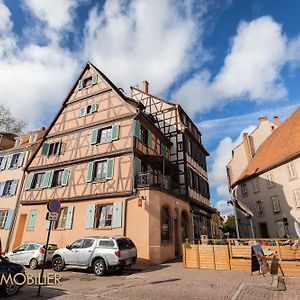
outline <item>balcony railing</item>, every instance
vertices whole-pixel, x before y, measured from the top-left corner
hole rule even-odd
[[[170,190],[171,188],[171,183],[170,176],[162,176],[155,181],[153,180],[153,176],[152,172],[142,172],[135,176],[135,182],[137,187],[154,186],[159,186],[165,189]]]

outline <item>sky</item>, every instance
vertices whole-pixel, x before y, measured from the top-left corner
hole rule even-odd
[[[142,86],[142,80],[148,80],[150,93],[180,104],[192,118],[201,132],[204,145],[209,152],[208,169],[212,205],[220,209],[222,214],[230,213],[232,208],[226,204],[229,197],[225,167],[231,157],[231,149],[240,143],[243,132],[250,132],[258,125],[257,118],[264,115],[271,119],[277,115],[282,122],[300,103],[300,17],[300,2],[296,0],[281,1],[277,0],[254,1],[232,0],[139,0],[135,1],[109,0],[105,1],[85,0],[0,0],[0,103],[8,107],[14,115],[28,122],[27,130],[32,130],[49,124],[86,63],[90,60],[119,87],[123,88],[128,95],[130,86]]]

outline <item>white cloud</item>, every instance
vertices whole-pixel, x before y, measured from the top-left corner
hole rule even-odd
[[[3,33],[11,29],[12,25],[12,23],[10,19],[11,14],[9,10],[3,2],[4,1],[0,0],[0,33]]]
[[[282,26],[268,16],[264,16],[250,22],[241,22],[238,28],[235,36],[232,40],[230,51],[225,58],[223,66],[216,76],[212,79],[209,72],[205,71],[203,76],[203,71],[186,81],[172,96],[176,101],[181,103],[191,114],[207,111],[213,107],[226,105],[228,102],[243,98],[255,101],[266,101],[282,99],[287,96],[287,91],[285,87],[280,73],[284,65],[292,60],[300,60],[298,53],[299,45],[299,40],[288,41],[282,30]]]
[[[232,205],[228,204],[227,201],[228,200],[221,200],[216,203],[215,208],[216,208],[221,212],[219,213],[223,216],[233,214],[233,209]]]
[[[160,1],[135,1],[129,2],[114,0],[116,1],[107,1],[101,11],[96,7],[90,12],[85,32],[85,58],[93,62],[117,84],[126,89],[130,86],[147,79],[150,83],[150,92],[155,93],[160,93],[166,90],[176,79],[180,75],[193,66],[191,50],[198,41],[198,51],[206,58],[206,54],[201,47],[200,38],[202,34],[202,27],[198,20],[206,11],[206,1],[202,1],[197,16],[193,15],[193,1],[179,2],[166,0]]]

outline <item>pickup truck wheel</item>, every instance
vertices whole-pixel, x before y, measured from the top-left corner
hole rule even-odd
[[[29,265],[30,269],[36,269],[38,266],[38,261],[34,258],[30,260]]]
[[[98,259],[94,262],[93,267],[93,271],[96,276],[102,276],[104,275],[106,271],[106,267],[105,263],[103,259]]]
[[[64,268],[64,264],[61,257],[59,256],[57,257],[55,257],[52,262],[52,267],[54,271],[59,272],[63,270]]]

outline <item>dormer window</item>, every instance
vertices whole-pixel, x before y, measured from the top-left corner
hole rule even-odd
[[[17,139],[15,142],[15,147],[17,147],[21,145],[22,139],[20,138],[21,139]]]
[[[79,80],[78,85],[79,90],[81,90],[81,89],[89,87],[94,85],[97,84],[98,75],[96,74],[93,75],[84,79]]]

